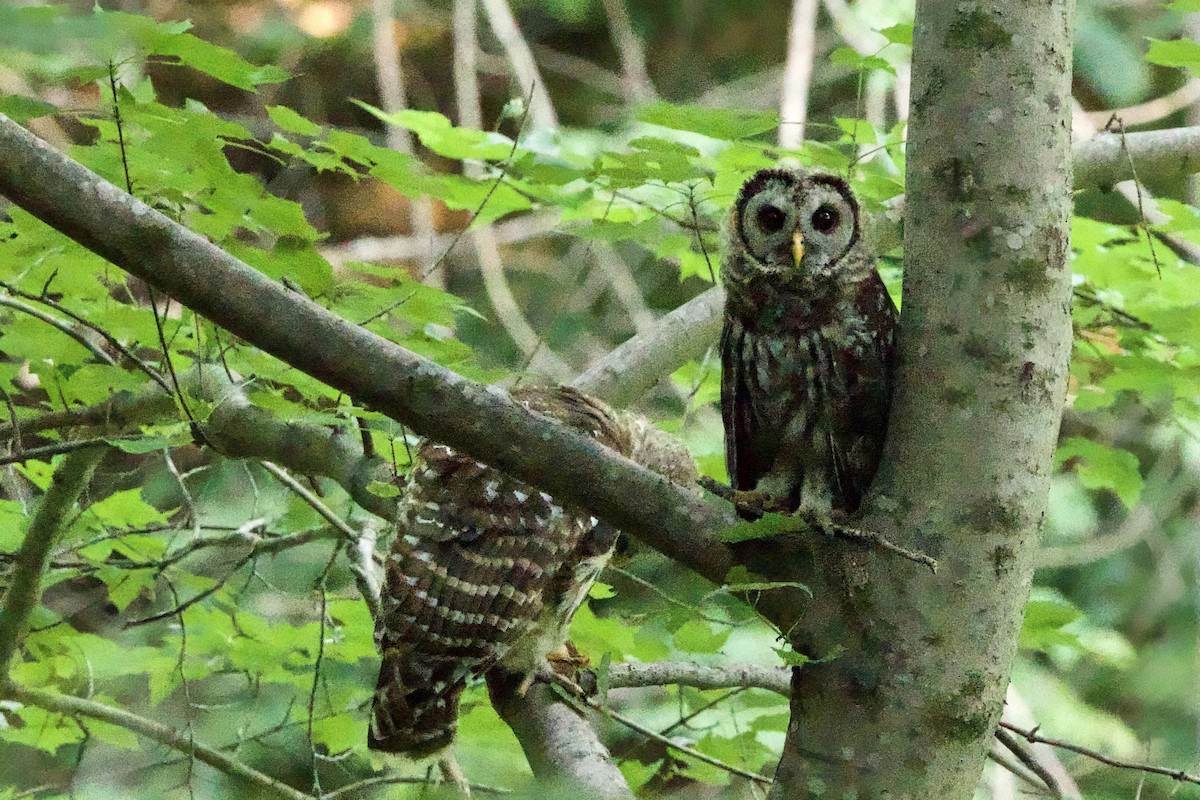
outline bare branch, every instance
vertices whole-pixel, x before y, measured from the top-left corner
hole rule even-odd
[[[111,431],[121,431],[141,422],[173,418],[175,407],[173,398],[165,392],[149,389],[138,394],[122,391],[103,402],[77,411],[57,412],[43,414],[19,421],[22,435],[48,430],[59,430],[77,426],[102,427]],[[14,423],[10,422],[0,422],[0,438],[10,437],[15,431]]]
[[[108,440],[102,437],[88,439],[63,442],[39,447],[19,449],[7,455],[0,456],[0,466],[24,462],[32,459],[47,460],[54,456],[73,452],[105,444]]]
[[[1025,738],[1029,742],[1035,744],[1045,744],[1079,754],[1111,767],[1165,776],[1181,783],[1200,785],[1200,775],[1188,773],[1180,769],[1175,769],[1144,763],[1113,758],[1086,747],[1059,739],[1041,736],[1038,732],[1038,728],[1027,730],[1007,722],[1001,721],[1000,726],[1005,729]]]
[[[390,113],[407,107],[407,98],[400,63],[400,54],[395,32],[396,25],[392,12],[393,0],[372,0],[373,55],[382,110]],[[432,201],[427,196],[410,200],[410,219],[413,239],[418,243],[419,272],[424,282],[443,289],[446,283],[444,266],[435,263],[433,241],[435,232]],[[386,130],[386,143],[389,148],[398,152],[412,154],[415,150],[411,132],[397,126],[389,125]]]
[[[1125,126],[1138,126],[1154,123],[1184,109],[1200,100],[1200,79],[1193,77],[1172,92],[1136,105],[1113,110],[1093,111],[1084,112],[1094,129],[1103,129],[1114,116],[1123,120]]]
[[[209,365],[189,374],[186,389],[214,402],[215,406],[203,425],[204,434],[209,444],[220,453],[230,456],[280,463],[296,473],[329,477],[342,486],[361,507],[385,519],[394,517],[396,503],[369,491],[368,487],[372,480],[389,481],[394,477],[391,465],[381,458],[364,456],[360,439],[347,431],[330,431],[327,427],[297,422],[286,422],[251,403],[242,387],[234,383],[222,369]]]
[[[792,669],[785,667],[769,667],[751,664],[732,664],[715,667],[685,662],[654,662],[650,663],[623,663],[610,665],[608,674],[609,688],[635,688],[668,685],[682,685],[702,689],[737,688],[760,688],[786,696],[791,694]]]
[[[1012,733],[999,726],[995,734],[996,740],[990,755],[993,759],[1011,772],[1040,789],[1048,789],[1055,798],[1062,798],[1062,791],[1052,775],[1042,767],[1027,749],[1029,745],[1022,743]],[[1009,763],[1001,757],[998,749],[999,745],[1006,749],[1024,769]],[[1028,773],[1036,777],[1031,778]]]
[[[815,37],[818,0],[793,0],[788,34],[788,41],[780,105],[779,145],[784,148],[795,149],[803,142],[806,125],[808,98],[812,75],[815,52]]]
[[[532,372],[560,379],[571,373],[568,365],[547,348],[530,325],[512,293],[506,278],[496,233],[490,225],[472,229],[471,235],[486,293],[499,322],[528,361]],[[455,0],[454,15],[455,52],[467,62],[455,65],[455,92],[459,124],[477,128],[482,126],[481,95],[474,67],[477,44],[476,16],[474,0]],[[482,172],[478,165],[464,163],[464,174],[479,178]],[[535,86],[531,98],[537,95]]]
[[[1147,132],[1126,133],[1123,138],[1128,148],[1128,156],[1122,149],[1122,135],[1111,133],[1100,133],[1074,146],[1074,183],[1076,187],[1095,186],[1108,187],[1133,178],[1133,172],[1164,178],[1200,173],[1200,125]]]
[[[480,265],[485,291],[501,325],[513,340],[528,361],[531,373],[544,375],[561,380],[572,372],[569,366],[543,343],[542,338],[533,330],[512,293],[505,276],[502,258],[494,236],[490,227],[485,226],[472,230],[472,239]]]
[[[94,719],[124,728],[142,737],[162,744],[210,766],[227,775],[246,781],[263,793],[292,800],[310,800],[310,796],[214,749],[190,741],[188,737],[154,721],[123,710],[82,698],[61,694],[52,691],[10,684],[6,690],[8,695],[23,703],[57,713]]]
[[[549,71],[554,72],[579,82],[596,90],[617,97],[624,96],[624,83],[620,75],[576,54],[555,49],[542,44],[534,44],[533,48],[540,63]]]
[[[522,93],[532,87],[530,105],[530,115],[532,127],[537,130],[558,128],[558,120],[546,87],[541,77],[529,46],[522,33],[507,0],[481,0],[490,25],[505,52]]]
[[[418,258],[428,250],[445,253],[461,236],[457,233],[439,233],[431,240],[422,240],[415,236],[363,237],[346,242],[321,248],[320,252],[332,265],[341,266],[356,261],[371,261]],[[546,235],[558,229],[559,214],[553,211],[530,214],[493,225],[497,243],[501,245],[516,244]]]
[[[61,535],[67,515],[71,512],[98,464],[108,450],[102,446],[94,446],[71,453],[57,469],[52,481],[17,553],[0,610],[0,686],[7,682],[12,661],[27,631],[29,615],[42,599],[42,578],[48,566],[51,552]]]
[[[454,0],[452,21],[454,48],[453,76],[458,120],[458,126],[481,129],[483,124],[482,111],[480,102],[481,94],[478,81],[477,66],[479,50],[478,41],[478,31],[477,0]]]
[[[721,327],[725,293],[721,287],[713,287],[657,320],[653,326],[633,337],[593,364],[571,383],[576,388],[598,396],[617,406],[625,405],[643,394],[665,376],[689,361],[699,357],[716,341]]]
[[[608,20],[610,35],[620,58],[622,70],[622,81],[626,102],[631,105],[655,99],[657,94],[647,71],[645,51],[634,29],[624,0],[602,0]]]
[[[541,682],[535,683],[522,697],[517,689],[522,677],[502,674],[495,670],[487,674],[490,697],[496,711],[517,737],[536,778],[543,786],[577,792],[582,796],[621,800],[632,800],[633,795],[623,777],[587,720],[568,704],[562,702],[552,686]]]
[[[324,793],[321,800],[344,800],[362,798],[365,792],[373,788],[391,785],[424,785],[430,783],[429,779],[423,777],[383,774],[369,777]],[[510,790],[491,786],[471,783],[466,786],[474,793],[497,795],[501,796],[511,794]]]

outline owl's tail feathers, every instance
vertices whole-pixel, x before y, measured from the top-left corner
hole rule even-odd
[[[389,651],[384,654],[373,702],[368,735],[368,747],[373,750],[400,754],[417,759],[435,754],[451,744],[456,734],[459,702],[465,683],[462,657],[450,657],[418,653]]]

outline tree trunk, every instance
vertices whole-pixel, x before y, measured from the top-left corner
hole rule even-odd
[[[970,798],[1003,704],[1032,567],[1032,559],[1046,499],[1071,347],[1069,245],[1070,193],[1069,130],[1072,1],[1038,3],[984,2],[961,4],[917,0],[905,229],[905,271],[899,383],[885,459],[861,526],[939,559],[937,575],[877,551],[851,552],[844,543],[816,542],[811,547],[812,568],[796,573],[815,593],[791,637],[797,651],[833,660],[796,670],[792,720],[771,798]]]

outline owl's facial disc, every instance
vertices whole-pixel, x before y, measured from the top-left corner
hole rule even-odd
[[[759,268],[775,272],[791,271],[799,261],[793,259],[793,249],[798,228],[797,209],[795,197],[797,189],[802,183],[802,177],[797,173],[775,169],[761,171],[745,183],[739,202],[741,211],[737,215],[740,237]]]
[[[813,176],[804,189],[797,193],[796,202],[798,207],[796,236],[803,240],[802,257],[796,261],[805,272],[811,274],[832,272],[858,239],[858,207],[847,185],[835,176],[819,174]]]
[[[804,275],[831,274],[858,238],[858,207],[846,183],[836,176],[825,174],[810,174],[786,168],[773,168],[760,171],[744,184],[737,206],[738,232],[758,271],[775,275],[797,274]]]

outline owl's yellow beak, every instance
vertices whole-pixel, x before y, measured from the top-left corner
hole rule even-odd
[[[792,236],[794,264],[798,267],[801,263],[804,252],[804,241],[801,231],[796,231]]]

